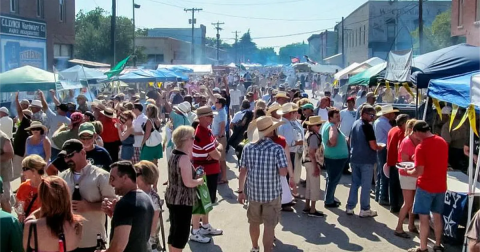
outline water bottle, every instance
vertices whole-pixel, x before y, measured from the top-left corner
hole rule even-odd
[[[77,183],[74,188],[74,191],[72,196],[72,200],[79,201],[83,200],[82,199],[82,197],[80,193],[79,186]]]
[[[97,234],[97,241],[96,250],[105,250],[106,248],[105,243],[102,238],[101,235],[102,234]]]

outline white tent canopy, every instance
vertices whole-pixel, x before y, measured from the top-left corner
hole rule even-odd
[[[188,68],[193,70],[194,72],[192,73],[197,74],[209,74],[213,73],[213,69],[211,64],[201,65],[192,65],[188,64],[182,65],[169,65],[159,64],[157,68],[158,69],[163,69],[167,68],[167,69],[174,66],[179,66]]]
[[[346,79],[351,75],[354,75],[364,71],[371,67],[381,64],[385,63],[385,61],[377,57],[373,57],[361,63],[359,63],[355,62],[341,71],[340,71],[334,75],[335,80]]]
[[[318,64],[312,65],[311,63],[310,67],[313,72],[322,73],[328,73],[332,74],[336,72],[338,69],[340,72],[341,68],[341,67],[334,65],[324,65]]]
[[[106,77],[103,72],[90,68],[79,66],[81,65],[77,65],[70,68],[64,70],[59,73],[60,77],[66,80],[73,81],[87,80],[94,79],[103,79]]]

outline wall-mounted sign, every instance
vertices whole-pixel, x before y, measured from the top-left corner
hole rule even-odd
[[[46,24],[45,22],[29,20],[21,19],[13,17],[5,16],[0,16],[0,32],[1,34],[27,37],[36,38],[46,39]]]

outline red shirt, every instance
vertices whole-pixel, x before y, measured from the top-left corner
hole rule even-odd
[[[448,144],[439,136],[435,135],[425,139],[415,148],[415,166],[424,166],[424,171],[422,175],[418,177],[417,184],[418,187],[430,193],[444,193],[447,189],[447,179],[448,157]]]
[[[398,126],[390,129],[387,136],[387,146],[386,144],[387,152],[387,165],[390,166],[395,166],[397,162],[398,158],[398,148],[403,139],[404,139],[405,131],[398,127]]]
[[[98,119],[102,124],[103,126],[103,131],[100,135],[102,139],[105,143],[110,143],[118,141],[120,141],[117,128],[115,128],[115,123],[118,121],[115,119],[113,119],[105,116],[101,114]]]
[[[17,192],[16,197],[18,203],[18,201],[22,201],[24,202],[23,209],[24,207],[24,212],[26,212],[28,207],[36,194],[38,193],[38,189],[34,187],[31,186],[31,184],[30,180],[26,180],[28,181],[22,183],[18,189]],[[30,214],[41,207],[41,204],[38,195],[37,196],[28,214]]]
[[[218,144],[210,129],[202,126],[198,125],[195,132],[195,137],[192,154],[192,158],[194,167],[203,166],[206,175],[211,175],[220,173],[220,165],[218,160],[211,159],[207,154],[215,149]]]
[[[271,138],[273,142],[280,145],[284,150],[286,146],[286,139],[282,136],[275,136]]]

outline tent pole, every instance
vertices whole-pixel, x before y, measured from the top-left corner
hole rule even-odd
[[[426,118],[427,110],[429,102],[430,97],[428,95],[425,103],[425,106],[422,120],[424,120],[425,122]],[[417,100],[417,109],[418,107],[418,98]],[[416,90],[418,91],[418,89]],[[418,96],[418,92],[417,93]]]
[[[469,179],[468,196],[468,205],[467,218],[467,222],[466,231],[469,228],[471,220],[471,216],[473,208],[474,193],[476,188],[476,184],[474,180],[473,179],[473,153],[474,143],[473,129],[470,128],[469,141],[470,139],[469,150],[469,162],[468,175]],[[463,250],[461,251],[466,252],[467,244],[467,237],[465,235],[464,239]],[[477,161],[477,165],[475,171],[477,175],[478,173],[479,165]],[[479,177],[475,174],[475,178]]]
[[[418,96],[419,92],[418,85],[416,87],[416,96],[417,94],[416,98],[416,102],[415,117],[418,118],[419,118],[419,115],[418,111],[419,105]],[[427,104],[426,105],[427,107]]]

